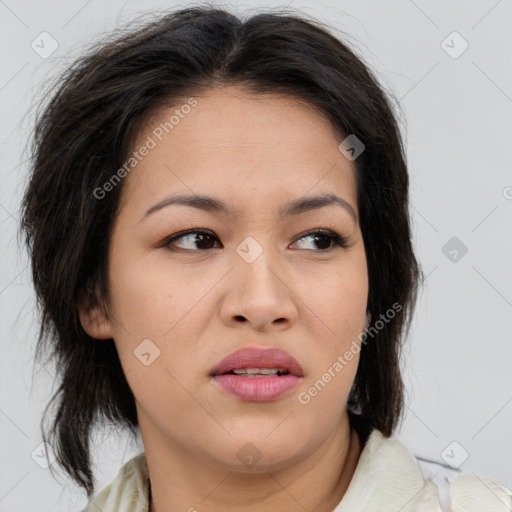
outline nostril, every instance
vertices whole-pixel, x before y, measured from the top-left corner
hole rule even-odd
[[[242,322],[246,321],[245,317],[239,315],[235,317],[235,319],[240,321]]]

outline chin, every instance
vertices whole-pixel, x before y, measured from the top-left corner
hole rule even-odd
[[[253,428],[247,428],[238,435],[233,434],[233,438],[228,440],[223,446],[217,445],[224,456],[221,460],[218,459],[219,453],[211,454],[229,471],[240,473],[262,473],[280,470],[300,461],[308,454],[308,440],[311,441],[310,437],[302,439],[294,432],[285,429],[278,435],[275,429],[278,423],[274,421],[271,428],[267,428],[260,430]],[[298,447],[302,448],[299,452]]]
[[[297,449],[285,450],[276,446],[269,453],[269,446],[260,449],[255,445],[248,442],[239,449],[235,451],[234,458],[232,457],[228,460],[224,460],[220,461],[227,471],[242,474],[261,474],[278,471],[296,463],[302,459],[301,455],[297,453]]]

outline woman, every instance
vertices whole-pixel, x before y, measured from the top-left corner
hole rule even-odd
[[[471,475],[460,475],[442,487],[424,478],[413,455],[393,436],[403,411],[403,384],[399,367],[400,347],[409,327],[421,273],[412,248],[408,206],[408,175],[399,131],[387,96],[359,57],[319,23],[283,13],[261,14],[243,21],[221,9],[206,7],[176,11],[110,42],[103,42],[68,70],[36,123],[32,172],[23,203],[23,227],[31,253],[34,283],[43,312],[38,357],[52,347],[63,379],[55,399],[59,406],[48,438],[59,463],[86,492],[91,501],[85,510],[141,512],[185,511],[373,511],[508,510],[511,492],[494,482]],[[93,429],[103,419],[140,433],[145,451],[127,463],[112,484],[95,496],[88,441]]]

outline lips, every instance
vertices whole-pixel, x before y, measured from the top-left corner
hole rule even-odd
[[[231,373],[235,370],[252,369],[277,369],[280,373],[293,375],[299,377],[303,377],[303,369],[296,359],[280,349],[272,348],[267,349],[251,348],[246,348],[234,352],[221,361],[209,374],[213,377]]]
[[[212,383],[225,393],[240,400],[247,402],[271,402],[289,396],[293,390],[303,381],[303,370],[301,366],[293,357],[279,349],[272,348],[266,349],[249,348],[239,350],[231,354],[219,363],[210,374]]]

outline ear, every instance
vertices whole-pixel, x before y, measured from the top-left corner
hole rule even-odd
[[[85,332],[90,336],[97,339],[109,339],[113,338],[110,321],[108,319],[106,314],[97,297],[92,295],[91,291],[87,290],[80,290],[79,299],[75,306],[78,310],[80,322]]]

